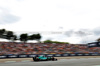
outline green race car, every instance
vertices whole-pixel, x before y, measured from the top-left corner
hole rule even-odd
[[[33,57],[33,61],[48,61],[49,60],[56,61],[57,59],[53,57],[48,57],[40,56],[38,57]]]

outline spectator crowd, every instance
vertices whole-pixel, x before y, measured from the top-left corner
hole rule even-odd
[[[71,53],[100,53],[99,49],[100,51],[100,48],[99,47],[87,48],[89,47],[85,44],[62,44],[48,43],[23,43],[9,42],[0,42],[0,55],[11,55],[15,54],[13,55],[24,54],[56,54]]]

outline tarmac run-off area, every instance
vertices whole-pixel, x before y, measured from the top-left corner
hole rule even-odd
[[[13,59],[15,58],[11,59],[0,59],[0,66],[100,66],[100,56],[81,56],[79,57],[58,57],[58,61],[48,61],[36,62],[32,61],[32,58],[21,58]]]

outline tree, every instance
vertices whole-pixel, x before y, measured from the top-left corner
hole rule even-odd
[[[44,43],[52,43],[52,41],[50,40],[45,40]]]
[[[12,34],[15,34],[11,31],[7,31],[6,38],[6,39],[11,40],[12,39],[14,35]]]
[[[40,43],[41,35],[39,34],[35,34],[35,40],[39,41],[37,42]]]
[[[14,34],[13,31],[7,31],[4,29],[0,29],[0,38],[2,38],[14,41],[17,40],[23,41],[26,42],[29,40],[38,40],[36,41],[40,42],[41,36],[40,34],[35,34],[28,36],[27,32],[26,34],[21,34],[19,39],[18,40],[17,35]]]
[[[35,34],[29,36],[29,40],[35,40]]]
[[[96,41],[100,42],[100,38],[99,37]]]
[[[39,34],[34,34],[29,36],[29,40],[37,40],[40,44],[41,35]]]
[[[13,31],[7,31],[4,29],[0,29],[0,38],[8,39],[9,40],[14,41],[18,38],[16,37],[18,36],[14,35]]]
[[[63,44],[70,44],[67,42],[61,42],[57,41],[45,40],[44,43],[52,43]]]
[[[0,29],[0,38],[3,38],[3,36],[6,30],[4,29]]]
[[[28,41],[28,34],[27,33],[25,34],[21,34],[20,37],[20,41],[23,41],[24,43]]]

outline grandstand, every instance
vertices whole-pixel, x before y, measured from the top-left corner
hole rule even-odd
[[[98,47],[96,47],[88,48],[88,46],[83,44],[63,44],[49,43],[26,43],[12,42],[0,42],[0,55],[12,55],[27,54],[59,54],[70,53],[74,54],[72,53],[100,53],[99,49],[100,51],[100,48]]]

